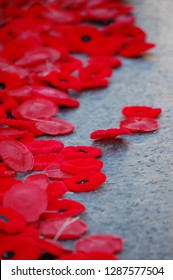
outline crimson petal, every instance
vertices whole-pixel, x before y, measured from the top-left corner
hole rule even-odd
[[[71,178],[68,178],[64,180],[64,183],[68,190],[74,192],[86,192],[96,190],[102,184],[106,181],[106,177],[104,173],[98,172],[86,172],[88,173],[83,173],[76,175]]]
[[[104,252],[109,253],[119,253],[122,251],[123,247],[123,241],[121,237],[108,234],[91,234],[93,235],[88,235],[85,237],[77,241],[75,245],[76,250],[81,253]]]
[[[26,180],[23,182],[27,183],[32,184],[37,184],[41,189],[46,190],[49,184],[49,181],[47,175],[43,174],[34,174],[29,176],[25,179]]]
[[[98,148],[89,146],[67,146],[69,147],[65,147],[61,152],[61,155],[63,155],[67,161],[68,160],[80,158],[89,158],[100,157],[102,154],[102,150]]]
[[[54,218],[48,219],[42,223],[39,230],[40,230],[40,234],[46,237],[53,238],[55,238],[63,240],[70,239],[74,239],[78,238],[82,235],[87,231],[87,225],[81,220],[77,218],[73,218],[70,217],[66,218]]]
[[[18,107],[18,111],[22,118],[23,117],[25,119],[31,119],[48,118],[52,117],[56,115],[58,111],[58,107],[51,101],[45,98],[41,97],[34,97],[24,102]]]
[[[66,217],[75,216],[85,211],[86,209],[84,205],[77,201],[69,199],[61,199],[57,200],[58,199],[51,201],[48,205],[48,207],[44,214],[41,216],[45,219],[61,217]]]
[[[148,106],[141,106],[137,105],[139,106],[127,106],[123,108],[121,112],[126,118],[135,117],[141,117],[156,118],[161,114],[162,110],[161,108],[155,108]]]
[[[74,131],[75,127],[70,123],[64,120],[60,119],[53,118],[50,120],[37,120],[35,123],[36,128],[40,131],[46,134],[51,135],[65,135],[70,133]]]
[[[21,215],[17,212],[14,210],[10,208],[0,206],[0,230],[1,230],[9,234],[14,234],[19,233],[24,230],[26,226],[26,222],[22,215]]]
[[[36,244],[34,240],[30,238],[19,238],[17,235],[16,238],[14,238],[11,241],[9,236],[8,243],[2,244],[1,243],[0,250],[0,260],[33,260],[38,259],[41,255],[41,251],[40,247]]]
[[[32,169],[34,164],[34,160],[33,156],[30,151],[29,151],[25,145],[15,140],[7,138],[8,139],[0,140],[0,155],[4,161],[9,167],[18,172],[24,172]]]
[[[65,172],[75,174],[87,172],[92,171],[99,171],[103,168],[103,164],[104,165],[102,161],[94,158],[88,158],[84,159],[82,158],[80,159],[81,158],[77,159],[65,161],[61,164],[60,165],[60,169]]]
[[[129,130],[125,128],[109,128],[111,129],[101,130],[97,130],[93,132],[90,134],[90,138],[94,140],[100,139],[109,138],[109,139],[114,138],[121,135],[128,135],[130,134],[130,130]]]
[[[38,141],[33,141],[26,144],[27,148],[35,155],[47,153],[51,153],[58,152],[62,150],[64,146],[63,142],[56,140],[36,140]]]
[[[154,119],[152,118],[134,117],[131,117],[121,121],[120,123],[120,127],[123,128],[129,129],[132,132],[150,132],[158,130],[160,127],[159,123]]]
[[[32,222],[37,221],[41,214],[46,210],[47,206],[47,195],[46,191],[40,188],[37,184],[27,183],[20,183],[22,184],[17,184],[12,187],[7,191],[5,193],[3,197],[3,206],[5,207],[9,207],[13,209],[19,213],[25,218],[27,222]]]

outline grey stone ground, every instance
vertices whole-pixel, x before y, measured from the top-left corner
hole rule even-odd
[[[130,60],[123,60],[124,66],[115,72],[111,80],[111,84],[107,89],[85,92],[80,95],[81,107],[75,110],[62,110],[59,116],[74,123],[77,127],[76,132],[66,137],[59,137],[68,145],[94,145],[103,149],[104,154],[102,158],[105,164],[104,170],[107,175],[107,183],[95,192],[78,194],[68,193],[67,196],[80,201],[86,205],[88,210],[81,218],[89,224],[89,233],[110,233],[124,237],[125,246],[123,252],[118,256],[122,259],[173,259],[173,140],[173,66],[173,0],[134,0],[126,2],[135,4],[138,24],[148,32],[148,40],[157,44],[157,48],[153,50],[142,59]],[[123,106],[136,104],[162,107],[163,113],[159,120],[162,128],[157,133],[130,136],[111,141],[100,141],[93,143],[89,138],[89,133],[96,129],[118,126],[121,116],[120,111]]]

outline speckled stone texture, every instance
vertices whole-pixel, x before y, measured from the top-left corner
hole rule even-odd
[[[103,149],[104,171],[107,175],[107,182],[95,192],[78,194],[68,193],[67,196],[80,201],[86,205],[88,211],[80,217],[89,224],[89,233],[109,233],[122,236],[125,244],[123,252],[119,255],[120,259],[173,259],[173,138],[173,22],[173,0],[148,0],[142,1],[134,0],[126,2],[135,6],[135,13],[137,17],[137,24],[146,30],[148,34],[148,41],[157,43],[157,47],[144,56],[143,59],[123,60],[123,67],[115,71],[111,80],[111,84],[108,88],[101,90],[89,91],[79,94],[80,108],[73,110],[60,110],[59,116],[74,123],[78,129],[72,134],[65,137],[58,137],[58,139],[63,140],[66,145],[93,145]],[[109,141],[100,141],[92,142],[89,138],[89,134],[96,129],[112,127],[117,127],[122,117],[120,112],[122,107],[135,104],[162,107],[163,113],[159,120],[161,124],[161,128],[158,132],[146,134],[138,134]],[[67,245],[72,246],[71,241]]]

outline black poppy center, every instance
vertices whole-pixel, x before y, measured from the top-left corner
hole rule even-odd
[[[9,252],[6,252],[2,254],[2,258],[6,259],[10,259],[14,257],[15,255],[16,254],[12,251],[7,251]]]
[[[87,154],[88,152],[82,149],[78,149],[78,152],[81,152]]]
[[[2,82],[0,82],[0,89],[5,89],[6,88],[6,84]]]
[[[49,253],[45,253],[38,259],[41,260],[53,260],[57,258],[58,257],[54,255]]]
[[[89,182],[89,180],[88,179],[84,179],[84,180],[79,181],[75,184],[84,184]]]
[[[115,20],[113,19],[109,19],[105,21],[104,24],[104,25],[108,25],[114,23]]]
[[[90,41],[91,39],[91,37],[87,35],[83,35],[85,36],[81,36],[83,37],[81,38],[83,42],[87,42],[86,43]]]
[[[63,208],[57,211],[60,213],[63,213],[69,210],[65,209],[67,208]]]
[[[0,220],[2,220],[6,222],[9,222],[10,221],[6,216],[0,215]]]

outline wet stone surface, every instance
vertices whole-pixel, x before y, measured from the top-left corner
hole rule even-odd
[[[173,70],[173,19],[172,15],[173,7],[173,1],[169,0],[160,1],[156,0],[149,0],[141,1],[135,0],[126,2],[135,4],[138,23],[148,34],[148,41],[156,43],[157,47],[143,57],[143,59],[123,60],[124,66],[114,71],[109,88],[102,90],[88,91],[78,95],[82,105],[74,110],[60,110],[59,117],[70,121],[76,126],[76,130],[73,134],[63,137],[56,137],[67,145],[92,145],[103,149],[104,172],[107,176],[107,183],[94,192],[77,194],[68,192],[66,196],[84,203],[87,208],[87,212],[81,215],[82,219],[88,223],[89,229],[88,233],[103,233],[119,235],[123,237],[125,245],[123,252],[119,255],[120,259],[173,259],[173,171],[173,123],[172,119],[173,105],[173,88],[172,84]],[[159,119],[162,128],[157,132],[145,134],[136,134],[113,140],[102,140],[94,142],[89,139],[89,135],[93,130],[118,127],[121,116],[121,108],[128,105],[146,105],[156,107],[162,107],[163,113]],[[71,247],[74,243],[64,242]]]

